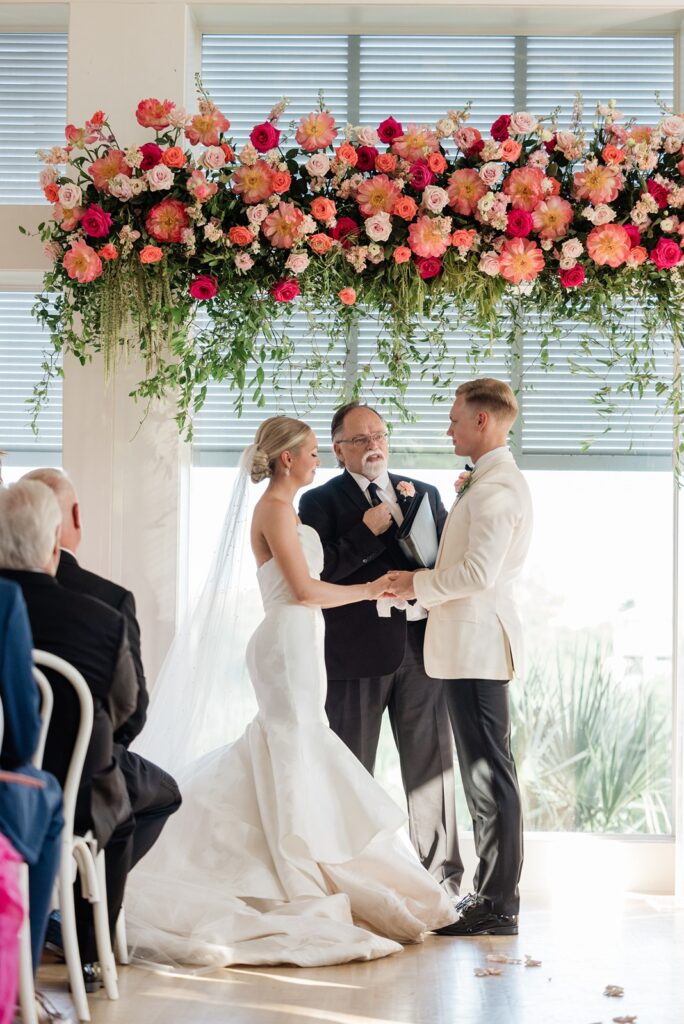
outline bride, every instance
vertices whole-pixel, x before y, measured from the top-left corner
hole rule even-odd
[[[323,555],[317,532],[299,522],[292,503],[298,490],[312,482],[319,462],[315,435],[304,422],[280,416],[262,422],[242,465],[253,482],[270,480],[255,508],[251,526],[251,542],[265,615],[247,645],[247,664],[259,711],[240,738],[191,762],[179,776],[184,805],[169,821],[159,841],[130,875],[125,903],[129,935],[137,958],[158,963],[216,967],[234,964],[287,964],[314,966],[381,957],[401,950],[399,943],[420,941],[425,932],[449,924],[456,916],[449,898],[420,864],[403,832],[404,814],[327,726],[324,708],[326,684],[322,609],[380,597],[388,585],[387,577],[359,585],[342,586],[321,582]],[[163,709],[175,701],[165,692],[163,671],[153,705]],[[184,702],[202,680],[184,678]],[[155,732],[154,707],[146,732]]]

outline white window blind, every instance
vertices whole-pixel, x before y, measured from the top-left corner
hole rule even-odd
[[[33,386],[42,376],[41,367],[49,340],[31,315],[31,309],[35,301],[34,295],[26,292],[0,292],[0,448],[9,452],[60,452],[62,445],[62,380],[56,380],[50,385],[49,400],[41,410],[38,422],[39,433],[34,436],[30,424],[30,411],[27,401],[31,397]]]
[[[674,44],[673,37],[617,38],[373,36],[344,37],[260,36],[205,36],[203,47],[203,77],[208,89],[230,119],[237,141],[244,141],[251,126],[263,119],[282,93],[293,97],[292,117],[312,109],[319,87],[342,125],[347,116],[356,123],[375,125],[391,114],[404,122],[430,122],[473,99],[472,123],[485,134],[494,118],[518,108],[544,114],[560,102],[563,124],[568,122],[576,90],[584,93],[586,121],[590,126],[596,101],[615,98],[625,114],[651,124],[657,116],[656,91],[669,103],[673,93]],[[561,347],[550,352],[553,369],[546,374],[537,363],[537,339],[528,333],[512,367],[504,349],[474,368],[464,358],[474,339],[456,330],[449,341],[464,378],[479,375],[500,376],[524,387],[520,397],[523,414],[517,437],[520,454],[594,458],[599,455],[665,455],[672,449],[669,418],[656,415],[654,395],[636,401],[623,394],[616,401],[618,412],[629,411],[629,415],[601,419],[590,400],[596,389],[593,379],[569,373],[568,358],[582,364],[579,341],[584,329],[568,326]],[[403,425],[395,415],[394,450],[438,457],[450,450],[444,435],[448,403],[436,403],[431,378],[415,367],[405,399],[417,422]],[[196,417],[195,442],[198,449],[240,450],[251,440],[255,423],[268,413],[296,411],[301,405],[288,408],[286,391],[269,399],[266,410],[252,409],[239,420],[230,412],[231,400],[210,386],[206,407]],[[361,321],[351,363],[361,365],[372,359],[376,326],[371,319]],[[319,396],[318,418],[327,420],[336,395]],[[657,368],[666,376],[669,371],[666,342]],[[363,396],[372,403],[383,395],[381,385]],[[596,439],[586,456],[582,456],[586,441]],[[620,383],[620,369],[613,371],[611,383]]]
[[[67,81],[67,35],[54,33],[0,33],[0,204],[45,203],[38,179],[42,165],[35,155],[36,150],[63,144],[66,119]]]

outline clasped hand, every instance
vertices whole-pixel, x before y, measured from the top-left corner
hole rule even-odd
[[[383,585],[382,593],[377,596],[386,597],[394,597],[405,600],[411,600],[416,597],[414,586],[414,573],[409,571],[390,571],[376,581],[378,585]]]

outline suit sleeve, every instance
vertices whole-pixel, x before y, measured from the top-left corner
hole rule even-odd
[[[119,607],[120,612],[126,620],[128,643],[138,685],[137,705],[133,713],[116,732],[114,736],[114,740],[127,748],[135,737],[141,732],[146,720],[146,715],[149,702],[149,698],[141,655],[141,644],[140,629],[136,614],[135,600],[131,592],[127,591]]]
[[[324,550],[324,566],[321,578],[325,581],[333,583],[342,583],[350,576],[385,552],[385,544],[380,538],[375,536],[361,519],[343,535],[338,535],[336,520],[331,508],[328,510],[307,491],[300,500],[299,513],[302,522],[314,528],[319,535]]]
[[[469,529],[465,553],[457,563],[442,568],[417,572],[414,578],[414,587],[418,601],[427,609],[449,601],[470,596],[489,588],[497,579],[514,533],[522,514],[517,496],[510,488],[499,485],[488,486],[483,482],[471,496],[471,509]]]
[[[0,654],[0,689],[4,714],[4,730],[2,742],[2,764],[8,769],[14,769],[30,762],[37,744],[40,730],[40,694],[32,674],[32,640],[27,612],[20,590],[16,587],[16,593],[11,594]]]
[[[137,706],[138,696],[138,684],[133,660],[127,636],[126,621],[121,617],[121,629],[118,642],[112,680],[107,699],[107,709],[115,732],[127,721],[134,712]]]

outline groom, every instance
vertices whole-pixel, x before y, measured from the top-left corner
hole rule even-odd
[[[434,570],[396,573],[391,592],[406,599],[415,597],[429,612],[425,644],[426,669],[430,676],[450,679],[445,688],[463,783],[472,819],[479,865],[475,877],[475,894],[466,896],[457,906],[459,919],[439,932],[452,935],[517,934],[519,902],[518,885],[522,863],[522,814],[516,771],[510,747],[510,717],[507,687],[514,674],[522,675],[522,633],[514,593],[531,540],[532,512],[529,490],[506,445],[507,435],[519,412],[515,396],[507,383],[488,378],[466,382],[457,389],[448,432],[457,456],[470,456],[475,470],[461,476],[457,498],[445,526]]]
[[[388,710],[401,765],[402,779],[408,802],[410,837],[424,866],[452,897],[458,894],[463,868],[458,849],[455,812],[452,745],[442,679],[428,679],[423,663],[426,612],[416,604],[403,611],[394,608],[388,617],[380,617],[374,602],[361,602],[325,611],[325,653],[328,682],[326,710],[331,727],[372,775],[384,710]],[[351,584],[372,580],[391,569],[412,567],[394,537],[409,505],[427,492],[439,534],[447,515],[435,487],[387,473],[388,435],[385,422],[373,408],[354,401],[336,411],[331,426],[334,451],[345,472],[301,495],[299,518],[318,532],[324,549],[324,568],[320,578],[332,583]]]

